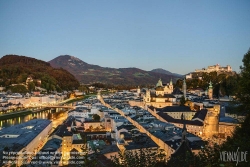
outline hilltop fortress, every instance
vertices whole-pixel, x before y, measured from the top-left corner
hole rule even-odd
[[[197,73],[199,77],[199,73],[204,73],[217,72],[217,75],[225,73],[233,75],[235,74],[235,71],[233,71],[231,66],[229,65],[228,65],[225,67],[223,67],[218,64],[210,66],[209,66],[206,68],[199,69],[195,69],[195,71],[190,73],[186,75],[186,79],[190,79],[195,78],[195,75],[197,78]]]
[[[208,72],[206,73],[215,72],[232,72],[232,67],[229,65],[225,66],[227,67],[222,67],[218,64],[210,66],[209,65],[207,69],[205,68],[200,69],[196,69],[195,72]]]

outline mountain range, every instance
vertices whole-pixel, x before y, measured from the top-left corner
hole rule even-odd
[[[151,72],[161,73],[164,74],[176,76],[177,78],[181,78],[185,76],[180,74],[170,72],[170,71],[165,70],[161,68],[159,68],[151,70]]]
[[[80,83],[85,84],[89,84],[98,82],[106,84],[117,85],[131,85],[135,86],[142,85],[152,85],[156,84],[160,77],[164,83],[168,83],[172,77],[174,83],[178,78],[182,78],[182,75],[172,73],[168,71],[161,69],[155,69],[151,71],[145,71],[138,68],[113,68],[103,67],[96,65],[92,65],[85,62],[73,56],[67,55],[61,55],[49,61],[50,65],[55,68],[62,68],[68,71],[75,76]]]

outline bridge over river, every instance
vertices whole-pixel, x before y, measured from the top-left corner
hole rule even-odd
[[[61,108],[70,109],[74,109],[77,107],[73,106],[68,106],[64,105],[62,106],[58,105],[60,106],[52,105],[50,106],[43,106],[41,107],[50,108]]]

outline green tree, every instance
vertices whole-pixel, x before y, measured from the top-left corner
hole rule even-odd
[[[83,167],[98,167],[98,162],[96,156],[97,155],[96,150],[94,151],[96,152],[91,155],[88,154],[89,150],[86,137],[85,135],[83,139],[84,143],[82,147],[81,147],[83,159],[84,162]]]
[[[230,76],[226,78],[226,85],[225,83],[226,89],[226,93],[228,96],[231,95],[235,95],[236,91],[238,87],[238,77],[239,79],[238,75],[234,75],[236,76]]]
[[[240,77],[239,79],[239,83],[238,85],[239,87],[237,95],[238,100],[242,103],[242,109],[247,111],[249,114],[250,108],[250,48],[247,53],[244,56],[242,62],[243,62],[243,66],[240,67],[241,71]]]
[[[113,166],[114,167],[164,167],[165,165],[165,155],[161,149],[157,152],[154,151],[150,148],[141,149],[143,148],[140,149],[136,151],[130,151],[119,152],[117,158],[116,156],[111,158],[111,159]]]
[[[51,120],[52,119],[52,115],[53,114],[49,113],[48,112],[47,119]]]
[[[11,86],[10,89],[12,93],[27,93],[28,91],[24,85],[14,85],[16,86]]]
[[[239,76],[238,88],[236,93],[237,99],[241,104],[238,108],[238,111],[242,111],[246,114],[246,118],[242,124],[238,127],[236,129],[233,133],[232,137],[228,137],[226,141],[221,145],[220,146],[216,145],[217,146],[211,147],[207,146],[206,148],[195,157],[197,167],[198,166],[223,166],[228,167],[235,166],[237,162],[230,161],[232,162],[224,162],[220,161],[220,157],[219,153],[222,151],[232,152],[236,152],[238,150],[239,152],[244,151],[242,152],[248,151],[249,153],[250,147],[250,114],[249,116],[250,110],[250,88],[249,90],[250,84],[250,49],[244,56],[242,62],[243,62],[243,66],[239,67],[241,68],[241,72]],[[250,155],[248,154],[247,153],[246,161],[242,162],[239,162],[237,166],[247,167],[250,166]]]
[[[29,82],[28,85],[28,89],[30,92],[35,90],[35,86],[34,82]]]
[[[180,100],[180,105],[183,106],[185,105],[186,101],[184,96],[182,96]]]
[[[82,92],[88,93],[89,91],[88,87],[83,85],[82,85],[78,87],[78,90]]]
[[[100,116],[97,114],[95,114],[92,116],[95,121],[100,121]]]
[[[17,83],[21,83],[25,82],[28,76],[28,74],[24,73],[22,74],[17,77]]]
[[[167,162],[167,165],[165,166],[170,167],[189,167],[194,165],[195,164],[194,162],[194,158],[193,154],[187,151],[187,152],[182,153],[186,155],[180,155],[175,157],[171,157]]]

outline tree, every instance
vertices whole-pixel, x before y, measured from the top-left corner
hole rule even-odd
[[[24,85],[14,85],[16,86],[11,86],[10,89],[12,93],[27,93],[28,91]]]
[[[228,96],[231,95],[235,95],[238,85],[238,75],[234,75],[236,76],[231,76],[227,77],[225,87],[226,85],[226,92]]]
[[[248,112],[249,114],[250,110],[250,48],[247,53],[244,56],[242,62],[243,62],[243,66],[240,66],[241,72],[239,80],[237,97],[238,99],[242,104],[242,109]]]
[[[34,82],[29,82],[28,85],[28,89],[30,92],[35,90],[35,86]]]
[[[184,155],[180,155],[175,157],[170,156],[172,157],[167,161],[167,165],[165,166],[170,167],[187,167],[194,166],[194,158],[192,153],[189,153],[188,151],[182,154],[185,154],[185,157]]]
[[[49,113],[48,112],[47,119],[51,120],[52,119],[52,115],[53,114]]]
[[[119,152],[117,158],[116,156],[111,158],[112,164],[113,167],[164,167],[165,165],[165,155],[161,149],[156,152],[149,148],[141,149],[143,148],[140,149],[136,151],[129,151]]]
[[[180,100],[180,105],[183,106],[185,105],[186,101],[184,96],[182,96]]]
[[[17,80],[17,83],[21,83],[25,82],[28,76],[28,74],[24,73],[20,75],[19,75],[16,80]]]
[[[87,86],[82,85],[78,87],[78,90],[82,92],[88,93],[89,91]]]
[[[95,121],[100,121],[100,116],[97,114],[95,114],[92,116]]]
[[[96,154],[97,154],[96,152],[91,155],[88,154],[89,151],[86,137],[85,135],[83,139],[84,142],[82,147],[81,148],[83,156],[83,160],[84,162],[83,167],[95,167],[99,166],[97,161]]]
[[[243,66],[239,67],[241,68],[241,73],[239,77],[238,88],[236,93],[237,99],[241,104],[238,110],[245,111],[246,115],[246,118],[239,128],[238,126],[235,131],[233,133],[232,137],[228,137],[226,141],[221,145],[219,146],[217,145],[213,147],[208,147],[203,150],[199,154],[199,155],[195,157],[197,167],[198,166],[228,166],[228,167],[237,165],[236,164],[236,162],[224,162],[220,161],[220,157],[219,153],[223,151],[231,152],[234,151],[236,152],[238,150],[239,152],[244,151],[242,152],[247,151],[249,152],[250,148],[250,139],[249,141],[250,135],[250,102],[249,104],[250,98],[250,88],[249,90],[250,84],[250,49],[244,56],[242,62],[243,62]],[[250,166],[250,160],[249,162],[250,156],[248,152],[246,159],[248,161],[239,162],[237,166]]]

